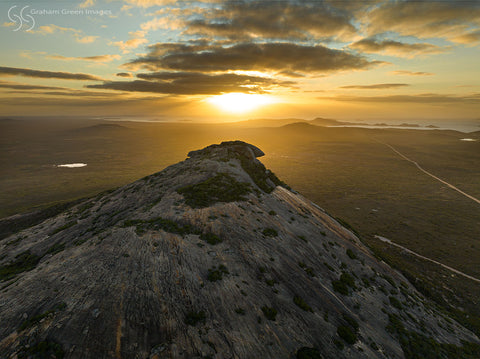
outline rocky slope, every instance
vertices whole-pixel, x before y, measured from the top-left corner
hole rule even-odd
[[[479,349],[477,337],[435,309],[402,276],[372,256],[355,235],[317,206],[288,188],[257,160],[264,152],[253,146],[236,140],[189,153],[189,159],[124,187],[77,204],[69,210],[0,240],[0,358],[332,358],[414,358],[429,353],[435,357],[476,357]]]

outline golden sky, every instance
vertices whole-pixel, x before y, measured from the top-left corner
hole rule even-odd
[[[290,117],[301,118],[327,117],[347,120],[418,121],[435,119],[468,120],[480,118],[480,1],[392,1],[386,0],[344,1],[340,0],[288,1],[222,1],[218,0],[188,1],[154,0],[16,1],[1,1],[0,107],[2,116],[123,116],[164,120],[227,121],[259,117],[280,118]]]

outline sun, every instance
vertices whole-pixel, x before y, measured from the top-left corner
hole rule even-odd
[[[270,104],[276,102],[272,96],[256,94],[234,93],[226,94],[210,97],[207,101],[221,109],[222,111],[234,113],[243,113],[251,111],[265,105]]]

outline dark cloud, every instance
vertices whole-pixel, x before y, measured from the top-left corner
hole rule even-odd
[[[378,40],[374,38],[366,38],[349,45],[350,48],[366,53],[375,53],[387,55],[411,58],[420,55],[426,55],[443,53],[449,49],[449,47],[444,48],[428,43],[407,43],[391,40]]]
[[[403,103],[438,104],[471,104],[480,105],[480,93],[460,96],[444,94],[427,93],[429,94],[403,95],[379,96],[346,96],[324,97],[318,97],[318,99],[339,101],[346,102],[358,102],[381,103]]]
[[[61,87],[54,87],[38,85],[21,84],[21,83],[10,82],[0,81],[0,88],[12,89],[17,90],[56,90],[65,89]]]
[[[124,72],[119,72],[121,73],[117,73],[116,76],[121,77],[130,78],[134,76],[130,73]]]
[[[232,39],[248,39],[252,38],[277,39],[340,38],[350,38],[356,33],[356,29],[352,22],[351,13],[339,8],[334,4],[316,0],[317,1],[227,1],[221,6],[206,10],[201,18],[186,21],[186,33],[191,34],[226,37]]]
[[[416,72],[405,70],[399,70],[395,71],[391,71],[390,73],[394,75],[400,75],[417,76],[429,76],[434,75],[434,73],[428,72]]]
[[[288,77],[298,78],[305,77],[305,75],[303,74],[298,73],[286,70],[278,73],[280,75],[282,75]]]
[[[58,97],[63,96],[63,97],[67,96],[74,97],[89,97],[91,98],[96,97],[100,98],[103,97],[107,98],[113,95],[109,92],[84,91],[69,91],[67,88],[66,91],[42,91],[38,90],[24,91],[16,90],[18,91],[8,91],[8,93],[28,94],[30,95],[32,94],[46,96],[53,96]],[[118,95],[123,95],[122,93]]]
[[[151,47],[149,55],[134,60],[127,64],[126,67],[137,68],[145,68],[151,70],[167,69],[182,71],[217,72],[224,72],[234,70],[255,70],[259,71],[292,72],[297,74],[314,73],[328,73],[337,71],[365,69],[381,63],[377,61],[369,61],[362,56],[350,53],[346,51],[331,49],[321,45],[311,46],[288,43],[243,43],[227,47],[211,45],[203,45],[167,44],[159,43]]]
[[[365,14],[363,19],[366,24],[366,29],[370,36],[390,31],[405,36],[414,36],[418,38],[443,38],[454,42],[463,43],[474,43],[480,40],[479,32],[480,18],[480,2],[476,1],[457,1],[453,0],[433,1],[425,1],[412,0],[408,1],[387,1],[376,7],[371,11]]]
[[[162,104],[162,108],[175,105],[175,102],[170,99],[166,102],[162,102],[162,100],[157,97],[127,98],[120,96],[113,96],[110,93],[110,96],[99,98],[73,97],[68,99],[64,98],[48,97],[15,97],[14,100],[6,98],[0,98],[0,105],[9,106],[28,106],[51,107],[77,107],[81,109],[85,107],[96,107],[105,106],[110,108],[110,112],[112,106],[122,106],[127,107],[134,104],[142,104],[150,106],[156,103]]]
[[[47,58],[56,59],[54,60],[72,61],[79,60],[83,61],[102,62],[111,62],[111,61],[120,59],[122,57],[119,55],[101,55],[82,57],[68,57],[60,55],[48,55]]]
[[[57,72],[37,70],[21,68],[5,67],[0,67],[0,76],[19,76],[41,78],[54,78],[58,79],[79,80],[93,80],[98,81],[103,79],[89,74],[78,73]]]
[[[89,88],[97,88],[137,92],[145,92],[180,95],[194,95],[199,94],[208,95],[232,92],[263,92],[267,89],[273,86],[292,86],[295,82],[287,81],[279,81],[274,79],[255,76],[239,75],[231,73],[214,75],[192,72],[158,72],[154,73],[137,74],[137,77],[143,80],[125,81],[107,81],[102,84],[86,86]]]
[[[112,92],[86,91],[63,87],[46,86],[38,85],[25,84],[14,82],[0,81],[0,89],[8,89],[13,91],[6,91],[6,93],[31,94],[51,96],[64,96],[87,97],[107,97],[112,96]],[[117,94],[120,96],[121,94]]]
[[[409,84],[393,83],[386,83],[382,84],[362,85],[353,85],[343,86],[339,88],[348,89],[390,89],[404,87],[409,86]]]

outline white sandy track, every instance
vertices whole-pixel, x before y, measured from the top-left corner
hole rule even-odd
[[[420,170],[426,174],[442,183],[470,199],[480,204],[480,200],[477,198],[473,196],[468,194],[451,184],[447,182],[427,171],[420,166],[417,162],[412,160],[401,153],[399,151],[389,144],[378,141],[378,142],[383,144],[391,149],[400,156],[406,160],[412,163]]]
[[[375,235],[375,237],[383,242],[384,242],[402,249],[403,250],[408,253],[418,257],[425,260],[429,261],[441,266],[446,269],[457,274],[477,282],[480,283],[480,279],[474,277],[455,269],[444,264],[424,256],[417,253],[407,248],[393,242],[391,240],[381,236]]]

